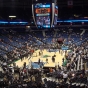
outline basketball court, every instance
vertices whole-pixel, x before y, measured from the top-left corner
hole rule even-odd
[[[60,53],[59,50],[53,50],[49,51],[48,49],[45,49],[42,51],[43,52],[42,55],[39,56],[39,51],[42,52],[39,50],[36,50],[33,54],[29,60],[30,55],[28,58],[24,57],[23,60],[24,61],[19,60],[15,62],[18,67],[23,67],[24,62],[26,62],[26,65],[29,65],[30,62],[38,62],[39,58],[41,63],[42,61],[44,64],[45,62],[44,67],[56,67],[54,66],[58,65],[58,62],[61,67],[62,65],[62,60],[65,56],[65,54],[64,50],[60,50]],[[56,55],[55,60],[55,62],[52,62],[52,56],[53,56]],[[46,57],[48,59],[48,63],[46,63]]]

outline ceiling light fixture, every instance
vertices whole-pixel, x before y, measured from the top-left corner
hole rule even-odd
[[[9,18],[16,18],[16,16],[9,16]]]

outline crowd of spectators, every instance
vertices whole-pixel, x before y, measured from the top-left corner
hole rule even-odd
[[[87,60],[88,62],[88,34],[84,34],[71,32],[70,33],[62,31],[57,33],[58,35],[60,35],[53,38],[62,37],[64,38],[63,46],[68,46],[71,51],[65,57],[66,61],[67,59],[67,63],[65,66],[61,66],[61,68],[58,64],[58,67],[53,69],[52,68],[49,69],[30,69],[26,68],[26,64],[25,62],[22,68],[20,68],[14,64],[13,62],[16,60],[21,59],[24,57],[31,57],[32,53],[31,50],[35,50],[42,47],[39,46],[44,46],[41,48],[48,48],[49,41],[50,43],[50,46],[54,45],[52,43],[53,36],[51,36],[46,33],[47,36],[49,37],[41,35],[44,37],[38,36],[37,36],[36,32],[20,33],[15,32],[17,31],[11,30],[3,30],[1,31],[0,40],[0,65],[3,71],[0,72],[0,87],[3,88],[13,88],[11,87],[18,88],[56,88],[87,88],[88,84],[88,80],[87,79],[88,75],[84,67],[85,67],[84,64]],[[10,66],[11,63],[13,63],[13,65],[14,66]],[[55,48],[57,47],[58,49],[58,46],[55,46]],[[56,38],[55,41],[53,42],[56,42]],[[50,69],[51,69],[53,70],[51,71]],[[78,38],[77,40],[75,39]],[[52,32],[51,34],[53,34]],[[69,37],[68,35],[69,33]],[[61,34],[58,34],[59,33]],[[51,40],[51,43],[50,41]]]

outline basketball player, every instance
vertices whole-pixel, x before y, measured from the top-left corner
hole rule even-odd
[[[48,58],[46,58],[46,63],[48,63]]]
[[[63,54],[63,50],[61,50],[61,57]]]
[[[60,53],[60,48],[59,50],[59,55]]]
[[[62,60],[63,64],[64,62],[64,57]]]
[[[56,55],[52,56],[52,62],[55,62],[55,59]]]
[[[43,46],[40,46],[40,54],[43,55]]]
[[[40,59],[39,57],[38,64],[40,64]]]
[[[41,56],[41,52],[39,50],[39,56]]]

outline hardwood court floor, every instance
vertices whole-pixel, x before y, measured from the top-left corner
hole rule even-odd
[[[31,60],[33,62],[38,62],[39,58],[40,58],[41,61],[46,62],[46,58],[43,56],[48,55],[50,57],[47,57],[48,61],[48,63],[43,66],[46,67],[55,67],[55,65],[58,65],[58,61],[60,66],[62,65],[62,58],[66,57],[65,56],[65,53],[61,54],[62,50],[61,49],[59,54],[59,51],[55,52],[49,52],[48,50],[44,49],[43,51],[43,55],[39,56],[39,52],[40,50],[35,51],[31,58],[29,59],[28,60],[29,56],[28,58],[24,58],[24,60],[22,61],[20,60],[16,62],[15,62],[17,66],[18,64],[18,67],[23,67],[24,62],[26,62],[27,66]],[[56,55],[55,59],[55,63],[52,62],[52,56],[55,55]]]

